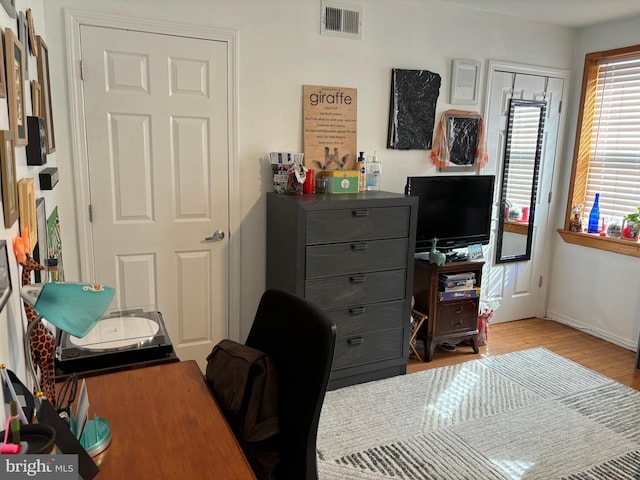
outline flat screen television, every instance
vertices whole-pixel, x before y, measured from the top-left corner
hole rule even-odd
[[[486,175],[439,175],[437,176],[422,176],[408,177],[404,194],[419,197],[416,242],[416,253],[430,251],[432,238],[438,238],[437,249],[441,252],[476,244],[487,244],[490,239],[491,220],[492,212],[495,177]]]

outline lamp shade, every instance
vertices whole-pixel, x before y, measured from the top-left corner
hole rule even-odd
[[[21,291],[21,295],[25,302],[32,306],[36,312],[58,328],[69,333],[74,336],[81,338],[88,334],[109,306],[115,292],[113,288],[107,286],[83,283],[59,283],[51,282],[47,283],[32,284],[24,286]]]

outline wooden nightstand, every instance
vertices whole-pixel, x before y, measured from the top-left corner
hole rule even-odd
[[[441,274],[450,274],[471,272],[475,274],[476,288],[481,287],[481,281],[483,261],[450,262],[440,267],[423,260],[416,260],[414,271],[414,287],[415,309],[425,314],[428,318],[427,325],[417,332],[417,338],[423,338],[425,343],[425,360],[430,361],[437,346],[444,343],[455,345],[465,340],[471,340],[474,353],[479,353],[477,340],[478,332],[478,320],[479,298],[463,298],[451,300],[439,300],[439,278]]]

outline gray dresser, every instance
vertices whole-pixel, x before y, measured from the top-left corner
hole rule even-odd
[[[293,196],[267,193],[267,263],[266,286],[294,293],[313,302],[327,312],[337,325],[337,339],[333,367],[329,385],[330,389],[405,373],[409,352],[408,342],[413,280],[415,233],[417,213],[417,198],[394,193],[377,191],[353,194],[313,195]]]

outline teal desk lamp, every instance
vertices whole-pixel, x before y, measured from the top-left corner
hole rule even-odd
[[[25,351],[30,352],[29,338],[33,329],[43,318],[56,327],[80,339],[88,334],[108,308],[114,296],[115,290],[111,287],[85,283],[60,283],[50,282],[25,285],[21,290],[21,295],[24,301],[34,308],[39,317],[30,324],[25,335]],[[103,419],[94,414],[94,419],[86,421],[80,442],[90,456],[94,456],[101,452],[110,444],[111,435],[108,423]],[[36,387],[39,384],[31,356],[27,355]],[[71,425],[72,432],[78,428],[72,420]]]

